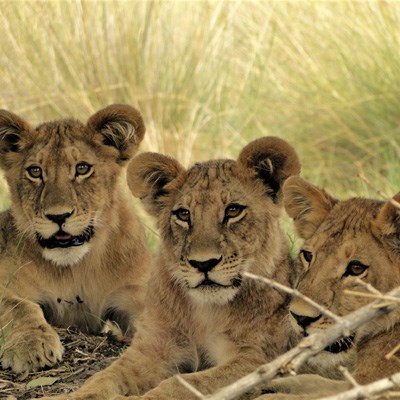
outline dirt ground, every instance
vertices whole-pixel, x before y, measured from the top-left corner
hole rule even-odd
[[[53,368],[38,372],[31,373],[25,376],[18,376],[9,371],[0,369],[0,399],[15,400],[23,400],[40,397],[47,395],[67,393],[78,388],[87,379],[96,372],[103,369],[119,356],[127,346],[127,341],[119,341],[107,334],[96,336],[84,334],[74,329],[70,328],[68,329],[57,329],[65,349],[63,361]]]
[[[114,360],[128,347],[130,339],[125,337],[115,337],[109,334],[95,335],[87,335],[73,328],[64,329],[56,328],[65,349],[63,360],[57,365],[52,368],[22,376],[15,375],[9,370],[0,370],[0,400],[27,400],[44,396],[68,393],[77,389],[92,375],[108,366]],[[393,393],[387,392],[372,398],[377,399],[400,399],[400,392]]]

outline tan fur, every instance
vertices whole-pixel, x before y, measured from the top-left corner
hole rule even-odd
[[[146,399],[164,399],[187,400],[195,397],[172,376],[186,371],[183,378],[203,393],[210,393],[240,377],[288,348],[290,331],[286,318],[288,297],[256,281],[245,279],[242,274],[247,271],[269,277],[287,285],[291,284],[294,274],[285,236],[279,226],[282,184],[289,175],[299,173],[299,162],[293,149],[283,140],[273,137],[256,140],[244,148],[237,161],[219,160],[196,164],[187,171],[174,160],[168,157],[151,153],[141,154],[131,162],[128,182],[133,193],[140,197],[151,214],[157,217],[161,238],[159,256],[150,281],[145,310],[138,324],[138,329],[130,348],[108,368],[92,377],[81,389],[66,397],[73,399],[110,399],[117,395],[142,395]],[[197,269],[211,260],[220,260],[206,273]],[[211,286],[198,286],[207,279],[215,283]],[[190,220],[186,221],[182,209],[190,211]],[[238,213],[232,211],[231,205],[243,207]],[[229,213],[235,217],[228,218]]]
[[[137,110],[125,105],[112,105],[94,114],[85,125],[76,120],[61,120],[44,123],[34,129],[19,117],[7,111],[0,111],[0,162],[10,189],[12,204],[11,209],[0,214],[0,249],[1,253],[0,276],[0,319],[1,337],[4,342],[1,348],[1,361],[3,368],[11,367],[15,372],[31,371],[54,363],[62,357],[63,349],[57,334],[51,326],[76,326],[87,332],[98,332],[106,318],[112,318],[124,329],[133,333],[132,323],[143,307],[146,284],[150,271],[150,259],[141,225],[129,205],[130,195],[123,180],[124,166],[136,151],[145,131],[142,119]],[[31,167],[40,167],[42,176],[30,175]],[[66,247],[59,247],[63,239]],[[60,238],[59,229],[65,232]],[[58,242],[52,241],[56,234]],[[57,219],[64,214],[63,221]],[[76,246],[70,246],[73,239]],[[87,236],[78,238],[86,232]]]
[[[400,210],[389,202],[357,198],[340,201],[333,198],[324,191],[295,176],[287,180],[284,186],[284,201],[287,212],[294,220],[295,228],[302,238],[306,239],[302,249],[312,253],[311,264],[306,260],[307,254],[300,253],[299,259],[304,269],[298,285],[298,290],[341,317],[372,301],[370,298],[353,296],[345,293],[345,290],[364,292],[363,286],[358,283],[356,278],[360,279],[384,293],[400,285]],[[343,377],[337,368],[340,364],[352,369],[354,378],[362,385],[385,377],[400,370],[400,365],[396,359],[387,360],[384,356],[398,345],[400,334],[400,312],[393,312],[366,324],[350,334],[355,334],[354,344],[350,349],[334,354],[325,350],[310,360],[305,370],[312,371],[324,376],[339,379]],[[279,391],[299,392],[322,395],[350,388],[347,382],[331,381],[329,387],[326,380],[314,375],[285,378],[273,382],[269,387]],[[297,297],[290,305],[290,312],[300,316],[318,319],[302,328],[291,314],[291,323],[300,334],[318,332],[331,326],[334,321],[322,315],[314,308]],[[354,261],[368,267],[357,275],[349,272]],[[394,198],[400,201],[400,194]]]

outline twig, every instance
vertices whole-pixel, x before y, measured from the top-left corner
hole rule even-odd
[[[373,293],[378,295],[382,295],[382,293],[370,284],[366,282],[365,282],[361,279],[359,277],[355,277],[355,279],[356,283],[365,288],[368,292]]]
[[[231,400],[235,399],[259,385],[267,382],[278,375],[282,375],[298,369],[307,359],[321,351],[341,337],[346,336],[346,332],[354,331],[363,324],[377,317],[387,314],[398,306],[398,303],[385,304],[385,307],[380,306],[383,300],[377,300],[341,318],[341,322],[336,324],[322,332],[315,333],[305,338],[295,347],[275,359],[269,363],[261,366],[251,373],[238,380],[232,384],[221,389],[215,393],[205,397],[205,400]],[[389,297],[400,297],[400,287],[388,293]],[[395,378],[397,383],[400,381],[400,376]],[[340,400],[336,396],[334,400]]]
[[[88,354],[84,352],[79,349],[74,349],[75,352],[85,356],[88,358],[90,358]]]
[[[387,378],[382,379],[374,382],[367,385],[359,385],[356,387],[347,391],[338,394],[318,399],[321,400],[350,400],[368,398],[372,396],[389,390],[400,386],[400,373],[396,373]]]
[[[295,297],[299,297],[300,298],[312,306],[324,315],[334,320],[335,322],[340,323],[342,318],[333,313],[324,307],[320,305],[314,301],[297,290],[281,284],[275,281],[268,278],[246,272],[242,274],[247,277],[255,280],[259,280],[265,283],[274,288],[282,291],[291,295]]]
[[[397,360],[398,362],[399,358],[394,355],[400,350],[400,344],[399,344],[393,348],[390,352],[385,355],[385,359],[389,360],[389,359],[393,358]]]
[[[361,292],[345,289],[343,293],[348,294],[358,297],[365,297],[375,299],[385,300],[389,303],[392,302],[399,303],[400,299],[395,297],[386,295],[379,293],[380,294],[371,293]]]
[[[179,375],[175,375],[175,377],[178,381],[181,384],[196,396],[196,398],[200,400],[204,400],[205,398],[205,396],[199,391],[184,379]]]
[[[343,366],[339,366],[338,368],[343,375],[346,380],[353,386],[351,387],[358,387],[360,386],[351,374],[347,368]]]

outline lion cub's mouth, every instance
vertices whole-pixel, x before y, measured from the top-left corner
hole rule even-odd
[[[334,343],[329,346],[328,346],[323,350],[333,353],[340,353],[340,352],[349,350],[352,346],[354,342],[355,335],[351,335],[351,336],[344,337],[340,339]]]
[[[209,279],[207,276],[203,281],[202,281],[196,286],[193,288],[196,289],[202,287],[218,287],[223,288],[238,287],[240,286],[242,281],[240,277],[238,277],[234,278],[231,285],[225,285],[221,284]]]
[[[218,283],[211,280],[207,278],[202,281],[196,286],[195,285],[195,289],[201,287],[226,287],[223,285]]]
[[[89,227],[85,229],[84,233],[78,236],[73,236],[61,230],[56,233],[47,239],[43,238],[41,235],[37,234],[37,239],[41,247],[49,249],[58,248],[64,248],[80,246],[87,242],[89,242],[94,234],[94,230],[93,226],[89,226]]]

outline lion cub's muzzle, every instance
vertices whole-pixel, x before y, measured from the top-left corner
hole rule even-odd
[[[354,334],[349,336],[343,337],[338,340],[324,349],[325,351],[336,354],[350,349],[354,342],[355,336]],[[321,314],[314,317],[308,316],[299,315],[290,310],[290,313],[293,318],[298,326],[301,327],[304,337],[309,335],[307,328],[313,323],[319,320],[322,316]]]
[[[94,234],[94,228],[91,224],[86,228],[82,234],[78,235],[72,235],[69,233],[64,231],[62,227],[65,222],[72,214],[72,211],[67,213],[59,214],[46,214],[47,218],[58,225],[60,229],[54,234],[48,238],[45,238],[38,233],[36,233],[37,240],[41,247],[49,249],[75,247],[80,246],[90,241],[90,240]]]
[[[202,261],[191,259],[188,260],[189,264],[200,272],[204,274],[204,279],[197,285],[193,288],[198,288],[202,286],[229,287],[233,286],[234,287],[239,287],[241,283],[241,277],[235,277],[229,285],[225,285],[217,282],[210,278],[210,272],[221,263],[223,258],[222,256],[219,258],[213,258],[206,260]]]

